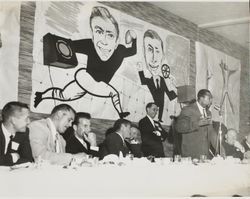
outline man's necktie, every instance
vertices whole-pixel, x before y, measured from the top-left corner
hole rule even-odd
[[[161,88],[160,87],[159,80],[157,77],[156,81],[157,89]]]
[[[11,135],[10,138],[7,149],[7,153],[10,153],[11,149],[12,142],[13,138],[13,135]]]
[[[203,117],[206,118],[207,117],[206,110],[207,109],[203,108]]]
[[[56,153],[60,153],[61,152],[60,149],[59,134],[57,133],[55,136],[55,149]]]

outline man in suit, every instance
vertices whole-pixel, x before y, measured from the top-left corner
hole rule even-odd
[[[211,155],[209,149],[210,143],[216,150],[216,140],[217,136],[213,128],[212,124],[212,120],[211,113],[207,107],[211,105],[212,101],[212,95],[209,90],[205,89],[201,89],[198,93],[197,97],[197,101],[183,108],[176,122],[175,128],[177,132],[182,134],[182,142],[181,146],[182,156],[186,157],[190,156],[193,158],[199,159],[201,155],[205,155],[209,158]]]
[[[131,126],[130,133],[130,138],[126,139],[125,141],[128,148],[132,155],[133,153],[134,157],[139,158],[143,156],[143,154],[141,148],[141,142],[142,144],[141,139],[140,131],[139,129],[136,125],[132,124]]]
[[[29,139],[29,133],[27,127],[30,121],[29,116],[29,109],[27,105],[23,103],[14,101],[8,103],[3,107],[2,112],[2,121],[0,124],[0,165],[9,166],[13,166],[11,165],[18,164],[28,162],[32,162],[33,160]]]
[[[142,151],[145,156],[149,156],[152,155],[156,157],[165,157],[162,143],[167,137],[167,133],[162,127],[160,123],[156,121],[154,121],[155,116],[156,116],[158,111],[158,107],[155,103],[151,102],[146,105],[146,108],[147,116],[140,120],[139,123],[139,128],[141,133],[142,143]]]
[[[52,164],[65,165],[69,165],[72,161],[76,160],[80,160],[86,156],[85,152],[73,155],[69,153],[65,153],[65,148],[66,144],[63,138],[59,133],[64,133],[67,128],[70,127],[75,117],[75,110],[70,106],[66,104],[61,104],[54,107],[51,114],[48,118],[35,121],[31,122],[29,126],[30,132],[30,140],[33,156],[35,160],[40,158],[47,161]]]
[[[107,136],[104,142],[105,143],[105,147],[107,154],[105,155],[111,154],[120,155],[121,152],[124,158],[129,152],[129,150],[126,144],[125,139],[130,137],[131,122],[125,119],[118,119],[115,123],[113,127],[113,132],[107,135]]]
[[[66,139],[66,152],[74,154],[81,152],[83,152],[90,155],[98,157],[99,155],[98,153],[99,149],[97,146],[96,140],[96,136],[94,133],[90,132],[91,130],[90,126],[91,124],[91,115],[88,113],[82,112],[78,112],[73,123],[73,126],[68,129],[72,131],[71,135],[67,141]]]
[[[147,30],[144,34],[143,42],[144,48],[144,56],[147,68],[153,77],[147,79],[144,75],[143,68],[141,64],[142,63],[138,63],[137,68],[139,72],[139,75],[141,82],[142,85],[147,85],[148,88],[154,100],[154,101],[159,108],[159,112],[158,117],[159,121],[162,122],[162,117],[164,105],[165,94],[165,92],[169,99],[169,100],[173,100],[177,97],[176,93],[173,91],[169,91],[164,79],[161,75],[160,77],[161,72],[162,62],[164,56],[163,53],[163,44],[162,40],[158,34],[158,33],[153,30]]]

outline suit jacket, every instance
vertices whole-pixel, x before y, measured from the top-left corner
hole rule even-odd
[[[24,132],[17,132],[15,136],[12,141],[12,143],[14,142],[19,144],[17,149],[14,149],[12,146],[10,150],[7,150],[6,154],[4,154],[4,152],[6,144],[8,145],[8,143],[5,143],[5,139],[1,126],[2,125],[0,122],[0,165],[7,166],[11,166],[15,164],[19,164],[27,162],[33,162],[33,159],[30,145],[29,138],[29,133],[28,131],[23,133]],[[18,153],[20,157],[16,163],[13,163],[11,153]]]
[[[109,134],[105,140],[104,143],[107,155],[108,154],[115,154],[119,156],[120,151],[121,151],[124,157],[129,153],[129,150],[125,142],[123,142],[122,138],[118,134],[114,132],[114,133]]]
[[[98,151],[91,150],[90,148],[90,144],[86,141],[85,141],[87,145],[87,148],[84,147],[81,142],[77,139],[75,135],[71,135],[68,139],[67,141],[66,139],[66,151],[67,153],[76,154],[82,152],[83,152],[87,154],[91,155],[95,157],[99,157],[99,155]]]
[[[141,145],[140,143],[136,144],[133,144],[125,140],[125,142],[128,148],[132,155],[133,153],[134,157],[139,158],[143,157],[142,148],[141,150]]]
[[[169,91],[167,86],[163,77],[160,76],[160,89],[157,89],[154,83],[153,77],[149,78],[146,78],[143,71],[139,71],[139,74],[142,86],[143,85],[147,85],[153,98],[155,102],[158,106],[163,106],[164,104],[164,93],[166,93],[169,98],[169,100],[172,100],[176,98],[177,96],[175,92],[173,91]]]
[[[245,151],[250,151],[250,147],[248,146],[246,142],[248,141],[245,139],[244,139],[241,144],[242,144],[243,148],[244,146]]]
[[[235,158],[238,158],[242,160],[244,156],[244,154],[238,149],[234,146],[230,145],[226,142],[225,141],[224,139],[222,142],[222,146],[223,145],[226,155],[227,156],[231,156]]]
[[[196,102],[192,104],[183,108],[178,118],[176,123],[175,128],[177,132],[182,134],[182,142],[181,146],[182,156],[187,157],[187,156],[191,156],[193,158],[200,158],[200,155],[205,155],[209,158],[210,157],[211,158],[209,151],[210,143],[215,149],[216,147],[216,139],[217,137],[212,125],[212,124],[207,125],[203,126],[199,126],[199,121],[201,116],[202,116],[199,110],[198,106]],[[207,115],[211,115],[211,111],[207,111]]]
[[[167,133],[162,127],[160,123],[155,121],[159,126],[160,126],[161,130],[157,129],[161,132],[161,136],[158,136],[153,133],[153,131],[157,130],[150,121],[148,117],[147,116],[145,117],[139,121],[139,128],[141,133],[142,143],[142,151],[145,156],[154,155],[152,156],[159,157],[164,157],[164,151],[162,143],[166,138],[167,137]]]
[[[63,153],[56,153],[55,148],[55,143],[52,136],[51,127],[49,122],[47,117],[47,119],[43,119],[31,122],[29,126],[30,132],[30,140],[33,156],[36,160],[39,156],[43,159],[48,161],[52,164],[68,165],[73,157],[72,154],[66,153],[65,154],[65,149],[66,143],[62,136],[60,134],[59,137],[60,148],[62,152]]]

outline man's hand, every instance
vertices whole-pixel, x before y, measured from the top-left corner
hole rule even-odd
[[[198,125],[200,126],[204,126],[212,124],[212,118],[206,117],[208,118],[200,118]]]
[[[250,151],[248,151],[244,153],[244,158],[249,159],[250,159]]]
[[[19,160],[20,156],[18,153],[11,153],[13,163],[15,163]]]
[[[126,44],[128,44],[132,43],[132,40],[137,38],[135,31],[131,30],[128,30],[125,35],[125,40]]]
[[[154,133],[154,134],[158,136],[161,136],[161,133],[157,130],[156,130],[152,132]]]
[[[243,146],[237,141],[234,142],[234,147],[236,147],[238,149],[243,153],[245,152],[245,150]]]
[[[89,145],[91,146],[97,146],[96,138],[96,134],[92,132],[90,132],[87,134],[84,133],[84,139],[91,144]]]

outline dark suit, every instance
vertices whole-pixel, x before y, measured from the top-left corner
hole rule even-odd
[[[84,147],[80,141],[76,138],[74,134],[70,136],[66,141],[66,153],[76,154],[79,153],[83,152],[87,154],[91,155],[95,157],[99,157],[98,151],[91,150],[90,148],[90,144],[86,141],[84,142],[87,144],[87,148]]]
[[[205,155],[209,158],[210,157],[209,148],[211,143],[214,148],[216,148],[216,139],[217,137],[212,125],[213,124],[208,124],[203,126],[199,126],[199,121],[202,115],[201,114],[199,110],[198,106],[195,101],[195,103],[194,103],[183,108],[176,122],[175,128],[177,132],[182,134],[182,141],[181,148],[182,156],[187,157],[187,156],[191,156],[193,158],[200,158],[200,155]],[[207,115],[211,115],[211,111],[207,111]]]
[[[136,144],[133,144],[127,141],[125,141],[126,144],[128,148],[132,155],[133,153],[134,157],[140,158],[144,156],[143,155],[141,148],[141,144],[140,143]]]
[[[238,158],[242,160],[244,156],[244,154],[238,149],[234,146],[229,144],[223,140],[222,143],[224,149],[226,154],[226,156],[231,156],[235,158]]]
[[[167,86],[163,77],[160,76],[160,88],[156,88],[153,78],[154,77],[148,78],[146,78],[143,71],[139,71],[139,74],[142,86],[143,85],[147,85],[154,100],[154,101],[159,108],[159,111],[158,118],[161,122],[162,118],[163,111],[164,105],[164,93],[166,93],[170,101],[176,98],[177,96],[175,92],[173,91],[169,91]]]
[[[164,157],[164,151],[162,143],[166,138],[167,137],[167,133],[162,127],[159,122],[154,121],[160,126],[161,130],[156,127],[154,127],[147,116],[145,117],[139,121],[139,128],[141,133],[142,143],[142,151],[145,157],[146,156],[152,155],[156,157]],[[156,130],[159,130],[161,134],[161,136],[158,136],[152,132]]]
[[[29,140],[29,133],[27,132],[22,133],[18,131],[12,141],[12,143],[14,142],[19,144],[18,148],[15,151],[12,146],[11,149],[7,150],[6,154],[4,154],[5,146],[5,145],[9,143],[5,143],[5,139],[1,126],[2,125],[0,122],[0,165],[7,166],[11,166],[15,164],[19,164],[27,162],[33,162],[33,160],[31,148]],[[13,163],[11,153],[18,153],[20,157],[16,163]]]
[[[105,153],[107,153],[103,155],[114,154],[115,154],[119,156],[120,151],[121,151],[124,157],[129,153],[129,150],[125,142],[123,142],[122,138],[115,132],[108,135],[104,142],[105,148]]]

